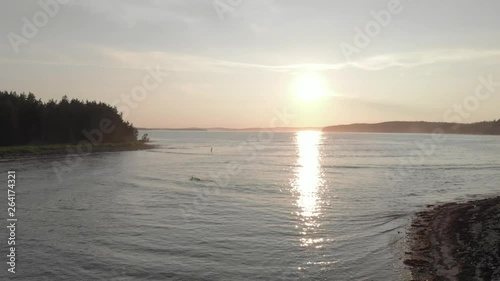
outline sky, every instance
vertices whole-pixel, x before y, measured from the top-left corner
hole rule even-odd
[[[475,1],[463,0],[349,0],[153,0],[148,1],[88,0],[2,1],[0,13],[0,90],[30,92],[45,101],[63,97],[102,101],[113,104],[137,127],[228,127],[235,128],[281,126],[325,126],[339,124],[384,122],[393,120],[453,122],[473,122],[500,118],[500,0]]]

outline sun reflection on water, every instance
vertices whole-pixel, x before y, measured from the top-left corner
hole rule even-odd
[[[320,225],[317,220],[321,213],[320,207],[321,199],[320,194],[323,183],[321,172],[320,157],[321,157],[319,147],[322,137],[321,131],[303,131],[296,134],[296,141],[298,152],[298,157],[297,168],[295,172],[295,177],[292,182],[293,192],[297,198],[296,204],[299,208],[298,215],[302,223],[302,236],[301,240],[302,246],[316,245],[318,248],[323,239],[310,236]]]

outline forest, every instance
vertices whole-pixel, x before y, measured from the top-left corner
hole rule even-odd
[[[138,131],[132,124],[122,119],[122,115],[113,107],[105,103],[93,101],[83,101],[76,99],[69,100],[66,95],[60,101],[50,100],[44,103],[32,93],[28,94],[4,91],[0,93],[0,146],[42,145],[53,144],[76,144],[85,140],[93,144],[130,142],[137,141]]]

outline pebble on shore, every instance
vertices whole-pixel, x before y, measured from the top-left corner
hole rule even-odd
[[[437,281],[442,280],[500,280],[500,197],[473,201],[463,203],[450,203],[438,206],[432,209],[418,213],[412,222],[408,241],[410,249],[404,262],[411,270],[413,280]]]

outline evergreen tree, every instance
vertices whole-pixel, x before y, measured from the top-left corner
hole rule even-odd
[[[101,143],[110,143],[136,141],[138,132],[131,123],[123,120],[121,115],[116,108],[102,102],[90,101],[83,102],[77,99],[70,100],[65,95],[59,102],[51,100],[45,103],[36,99],[34,94],[10,92],[0,92],[0,146],[24,145],[33,144],[75,144],[84,140],[88,140],[84,132],[92,132],[100,129],[102,122],[110,122],[113,129],[110,133],[102,132],[102,138]]]

